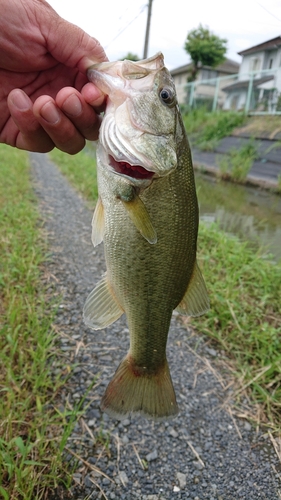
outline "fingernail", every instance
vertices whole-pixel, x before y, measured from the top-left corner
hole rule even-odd
[[[60,115],[57,109],[53,103],[52,102],[48,102],[41,108],[41,112],[40,113],[44,120],[48,122],[50,124],[55,125],[60,119]]]
[[[63,111],[72,116],[77,116],[81,114],[82,110],[82,105],[80,100],[77,95],[73,94],[71,94],[64,102],[62,107]]]
[[[11,96],[11,100],[14,105],[17,109],[21,111],[25,111],[29,110],[31,106],[31,102],[29,98],[22,90],[18,89],[16,90],[14,90],[12,95]]]

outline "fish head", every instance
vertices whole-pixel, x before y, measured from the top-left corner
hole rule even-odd
[[[103,92],[108,95],[106,108],[100,131],[99,141],[103,150],[104,164],[107,158],[107,166],[114,173],[128,178],[132,184],[145,187],[151,183],[154,178],[170,174],[177,167],[177,156],[175,135],[178,112],[178,107],[175,88],[171,75],[164,65],[163,55],[159,53],[153,57],[137,62],[127,60],[114,62],[105,62],[94,65],[88,71],[88,78]]]

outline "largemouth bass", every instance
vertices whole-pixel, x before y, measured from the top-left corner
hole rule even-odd
[[[99,197],[93,218],[92,240],[94,245],[104,242],[107,273],[88,297],[84,309],[84,321],[91,329],[102,329],[114,322],[125,312],[130,334],[130,350],[119,366],[102,399],[101,408],[111,416],[121,419],[134,412],[140,413],[149,418],[160,419],[172,417],[178,413],[178,407],[166,357],[166,346],[171,317],[174,308],[182,314],[195,316],[203,314],[210,306],[204,281],[196,261],[196,250],[198,226],[198,208],[190,148],[178,106],[175,89],[171,75],[164,65],[163,55],[159,53],[153,57],[137,62],[125,61],[99,63],[88,70],[88,78],[108,96],[106,108],[101,127],[97,152],[97,169]]]

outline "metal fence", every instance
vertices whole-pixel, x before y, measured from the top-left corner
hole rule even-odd
[[[218,109],[243,111],[248,114],[272,114],[281,115],[281,68],[275,69],[254,71],[249,73],[240,73],[216,78],[202,79],[182,85],[176,85],[179,102],[189,108],[194,108],[204,106],[210,111],[214,111]]]

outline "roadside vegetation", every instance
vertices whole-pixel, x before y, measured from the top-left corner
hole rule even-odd
[[[271,262],[270,256],[266,257],[238,239],[221,231],[215,226],[201,223],[199,235],[199,257],[211,298],[211,311],[199,319],[192,319],[192,323],[199,332],[206,334],[217,347],[223,350],[233,369],[237,382],[250,393],[253,402],[258,403],[262,409],[264,417],[263,422],[271,423],[276,429],[281,423],[281,339],[280,335],[281,327],[281,264]],[[92,154],[90,156],[85,150],[62,165],[62,171],[74,182],[72,174],[68,175],[67,168],[77,171],[75,186],[78,190],[89,193],[88,199],[93,207],[96,201],[96,191],[90,186],[85,190],[85,170],[90,168],[89,179],[95,170],[95,161]],[[61,166],[61,153],[55,150],[50,155],[57,164]]]
[[[243,134],[248,137],[253,137],[259,139],[264,138],[277,141],[274,147],[280,147],[281,133],[281,129],[280,116],[246,116],[243,112],[231,111],[222,111],[218,110],[214,112],[208,111],[206,107],[202,106],[190,110],[183,106],[182,109],[183,120],[189,137],[191,137],[194,145],[198,146],[202,142],[218,139],[218,140],[232,133],[234,135]]]
[[[2,145],[0,149],[0,293],[0,492],[0,498],[4,500],[29,500],[51,498],[51,493],[61,484],[68,485],[71,480],[71,466],[66,464],[61,455],[79,414],[79,408],[60,410],[56,404],[56,398],[66,378],[60,362],[59,351],[56,347],[56,338],[52,325],[57,306],[46,297],[46,290],[42,283],[46,253],[35,199],[30,182],[28,154]],[[55,361],[58,374],[54,376],[53,359]]]
[[[219,230],[216,225],[207,226],[201,223],[199,237],[199,258],[210,296],[211,304],[210,311],[205,315],[192,321],[198,331],[206,334],[217,343],[231,361],[232,369],[238,379],[240,386],[250,389],[252,400],[261,405],[263,414],[271,423],[275,423],[280,429],[281,419],[281,303],[281,263],[275,263],[267,256],[255,250],[248,244]]]
[[[188,113],[183,112],[183,120],[188,136],[190,139],[192,144],[204,151],[213,151],[216,147],[219,140],[228,135],[237,127],[242,125],[246,120],[246,116],[242,113],[231,111],[228,112],[218,111],[214,113],[208,111],[203,107],[191,109]]]
[[[242,147],[229,150],[227,154],[223,154],[217,155],[218,178],[231,181],[242,184],[246,182],[248,174],[254,162],[258,157],[258,148],[255,139],[263,138],[270,139],[275,139],[274,143],[267,149],[267,153],[275,148],[280,148],[281,127],[279,116],[260,116],[250,117],[241,112],[233,111],[222,111],[210,112],[203,106],[186,111],[186,107],[182,107],[183,120],[191,145],[202,151],[208,151],[215,152],[220,140],[229,135],[238,135],[238,133],[244,133],[250,139]],[[273,189],[278,193],[281,193],[281,177],[279,176],[276,188]]]
[[[250,116],[246,117],[243,123],[237,129],[234,133],[236,134],[237,132],[246,134],[249,137],[254,137],[259,139],[264,138],[277,141],[281,139],[281,126],[280,115],[270,115],[266,116],[262,115],[260,116]]]
[[[233,148],[226,154],[221,156],[221,158],[218,158],[218,164],[219,168],[218,177],[225,180],[231,179],[232,180],[239,183],[244,183],[252,166],[254,161],[258,156],[257,147],[252,138],[239,149]]]

